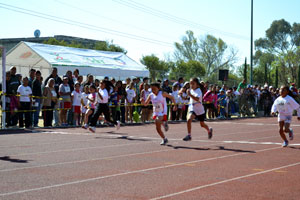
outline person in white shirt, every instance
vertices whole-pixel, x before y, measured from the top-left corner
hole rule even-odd
[[[111,120],[110,115],[108,101],[109,97],[108,92],[106,88],[106,83],[104,80],[100,82],[100,86],[98,91],[97,94],[97,100],[98,104],[96,109],[90,121],[90,125],[89,130],[94,133],[96,130],[96,125],[100,115],[103,114],[104,114],[105,120],[113,124],[117,127],[117,131],[120,127],[120,121],[116,121],[116,122]]]
[[[87,106],[88,101],[87,97],[89,96],[89,87],[90,86],[86,85],[83,90],[84,90],[81,95],[82,99],[81,97],[81,125],[83,125],[85,117],[85,114],[87,110],[86,106]]]
[[[72,91],[71,95],[72,103],[72,107],[74,115],[73,124],[78,125],[80,125],[80,120],[81,108],[81,104],[82,94],[80,90],[80,84],[81,83],[77,82],[75,84],[75,89],[76,90]]]
[[[29,81],[28,77],[24,77],[23,80],[23,84],[19,86],[17,90],[18,98],[18,105],[20,113],[19,114],[19,127],[22,128],[24,127],[24,114],[25,116],[25,126],[26,128],[30,128],[31,126],[31,114],[27,111],[31,110],[32,104],[32,99],[31,94],[32,96],[32,91],[29,85],[28,86]],[[21,112],[24,111],[26,112]]]
[[[271,110],[271,114],[274,115],[278,112],[279,132],[281,137],[284,141],[282,145],[284,147],[288,146],[289,143],[284,133],[289,133],[289,140],[293,140],[294,136],[293,131],[290,127],[293,111],[296,110],[298,116],[298,120],[300,120],[300,107],[298,103],[290,96],[288,95],[292,93],[291,91],[290,91],[288,86],[281,86],[280,91],[280,95],[274,102]]]
[[[134,82],[131,82],[129,86],[126,90],[126,101],[125,105],[126,103],[125,112],[125,119],[127,122],[130,120],[131,123],[133,123],[133,104],[135,101],[136,93],[134,89]],[[129,120],[128,119],[128,112],[129,114]]]
[[[168,140],[161,129],[161,127],[166,119],[167,118],[166,111],[167,110],[166,103],[166,98],[168,98],[172,100],[173,104],[175,105],[175,98],[167,93],[160,90],[160,84],[158,83],[152,83],[151,85],[151,89],[152,91],[145,101],[145,99],[141,97],[141,101],[144,106],[148,106],[150,102],[151,101],[153,105],[153,120],[155,120],[156,128],[156,129],[158,133],[162,139],[161,145],[166,145],[168,142]],[[174,106],[174,110],[178,109]]]
[[[208,135],[208,139],[211,139],[213,135],[213,129],[208,127],[206,123],[204,122],[205,118],[205,111],[202,102],[202,92],[200,88],[204,86],[200,84],[198,78],[192,78],[190,81],[190,89],[186,91],[189,97],[190,97],[189,108],[190,115],[187,122],[187,125],[188,135],[182,139],[185,141],[189,141],[192,140],[191,134],[192,122],[194,119],[198,119],[200,122],[201,127],[207,130]]]

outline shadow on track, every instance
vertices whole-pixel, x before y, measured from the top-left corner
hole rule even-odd
[[[174,149],[183,149],[196,150],[201,151],[212,150],[209,148],[204,148],[194,147],[180,146],[167,145],[165,146],[170,147]]]
[[[30,161],[28,160],[15,159],[8,157],[10,156],[2,156],[4,157],[0,157],[0,161],[4,161],[16,163],[27,163]]]
[[[223,146],[218,146],[218,149],[214,149],[216,150],[229,151],[233,152],[248,153],[257,153],[254,151],[248,150],[234,149],[227,148]]]
[[[95,139],[104,139],[117,140],[121,140],[136,141],[146,141],[144,142],[148,141],[152,141],[148,139],[146,139],[132,138],[132,137],[124,135],[125,136],[122,136],[114,138],[99,137],[95,137]]]

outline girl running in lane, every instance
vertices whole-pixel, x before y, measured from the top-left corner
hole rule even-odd
[[[155,120],[156,128],[156,129],[158,133],[162,139],[161,145],[164,145],[168,143],[168,139],[165,136],[162,130],[161,131],[161,126],[163,125],[165,113],[166,103],[166,98],[168,98],[172,100],[173,104],[175,104],[175,100],[173,96],[172,96],[167,93],[160,90],[160,84],[158,83],[152,83],[151,86],[152,93],[150,94],[146,100],[146,102],[142,97],[141,101],[144,106],[147,106],[150,102],[151,101],[153,105],[153,120]],[[178,108],[174,107],[174,111],[175,110]]]
[[[293,131],[290,127],[290,124],[292,119],[292,115],[294,110],[297,110],[298,120],[300,120],[300,107],[298,103],[290,96],[289,95],[291,92],[288,86],[281,86],[280,91],[280,96],[275,100],[271,110],[273,116],[277,112],[278,112],[279,132],[281,137],[284,141],[282,145],[284,147],[288,146],[289,143],[284,132],[289,134],[289,139],[292,140],[294,136]]]
[[[82,128],[86,129],[88,128],[88,124],[92,115],[93,115],[97,102],[96,101],[96,89],[95,85],[90,85],[89,88],[89,92],[90,92],[88,96],[85,98],[89,101],[87,101],[87,105],[85,105],[83,106],[87,109],[85,113],[84,124],[82,127]]]
[[[213,135],[213,129],[208,127],[206,123],[204,122],[205,118],[205,113],[204,108],[202,102],[202,92],[200,88],[204,86],[199,83],[199,82],[198,78],[192,78],[190,81],[190,89],[187,90],[187,93],[190,98],[189,106],[189,110],[190,114],[187,123],[187,125],[188,135],[182,139],[185,141],[189,141],[192,140],[191,134],[192,122],[194,119],[198,119],[200,122],[201,127],[207,130],[208,135],[208,139],[211,139]]]

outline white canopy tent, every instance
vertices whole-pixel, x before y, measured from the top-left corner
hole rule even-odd
[[[23,75],[23,76],[28,75],[29,69],[33,68],[41,71],[43,76],[46,77],[51,73],[53,67],[58,68],[59,75],[64,75],[69,70],[74,71],[75,69],[79,69],[81,75],[91,74],[95,76],[104,76],[113,77],[117,79],[124,79],[128,77],[145,77],[149,76],[149,72],[145,66],[136,62],[123,53],[117,52],[102,51],[68,47],[26,42],[21,42],[8,52],[6,58],[7,71],[10,66],[16,66],[17,72]]]

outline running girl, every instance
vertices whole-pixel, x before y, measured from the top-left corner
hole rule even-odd
[[[89,121],[90,116],[94,113],[96,102],[96,89],[95,85],[91,85],[89,86],[89,90],[90,94],[85,98],[89,101],[87,101],[87,105],[83,106],[87,109],[85,115],[84,122],[84,126],[82,126],[82,128],[87,129],[88,127],[88,123],[90,120]]]
[[[161,145],[164,145],[168,143],[168,139],[165,136],[162,130],[161,129],[162,124],[163,126],[164,118],[165,118],[166,98],[168,98],[172,100],[173,104],[175,104],[175,100],[174,97],[165,92],[162,92],[160,89],[160,84],[158,83],[152,83],[151,86],[152,93],[150,94],[146,100],[146,102],[142,97],[141,101],[144,106],[147,106],[150,102],[151,101],[153,105],[153,120],[155,120],[156,128],[156,129],[158,133],[162,139]],[[174,111],[175,110],[178,108],[174,107]]]
[[[205,117],[205,113],[204,108],[202,102],[202,92],[199,88],[204,86],[200,84],[198,79],[193,77],[190,81],[190,88],[192,89],[188,89],[187,92],[188,96],[190,97],[189,108],[190,115],[187,122],[187,125],[188,135],[182,139],[185,141],[189,141],[192,140],[191,134],[192,122],[194,119],[198,119],[200,122],[201,127],[207,130],[208,134],[208,139],[211,139],[213,135],[213,129],[208,127],[205,123],[204,121]]]
[[[96,130],[96,125],[100,115],[103,114],[104,114],[105,120],[115,125],[118,131],[119,128],[120,130],[120,121],[112,121],[110,117],[110,114],[108,102],[109,97],[108,92],[106,88],[107,85],[108,87],[107,81],[106,83],[103,79],[100,83],[100,86],[97,93],[97,100],[98,104],[96,109],[92,117],[91,117],[89,130],[94,133]]]
[[[298,118],[299,121],[300,119],[300,107],[298,103],[290,96],[289,95],[291,92],[288,86],[281,86],[280,91],[280,96],[275,100],[271,110],[273,116],[277,112],[279,113],[278,117],[279,127],[279,132],[281,137],[284,141],[282,145],[284,147],[288,146],[289,143],[284,132],[289,134],[289,139],[292,140],[294,136],[293,131],[290,127],[290,124],[292,119],[292,115],[294,110],[297,110]]]

